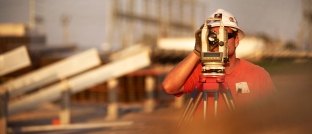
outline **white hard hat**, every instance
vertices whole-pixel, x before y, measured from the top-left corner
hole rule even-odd
[[[222,9],[217,9],[213,14],[208,17],[211,18],[218,18],[220,17],[222,22],[224,26],[226,26],[237,29],[238,31],[238,36],[240,40],[244,37],[245,34],[244,33],[240,27],[239,28],[238,23],[235,17],[230,13]],[[208,25],[212,25],[210,26],[214,27],[220,26],[220,21],[208,21]]]

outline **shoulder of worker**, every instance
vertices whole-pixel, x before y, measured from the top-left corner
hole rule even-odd
[[[262,67],[251,62],[244,59],[240,59],[240,66],[241,66],[245,69],[252,71],[253,73],[257,72],[259,73],[263,73],[267,74],[268,72]]]

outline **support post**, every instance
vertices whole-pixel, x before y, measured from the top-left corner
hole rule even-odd
[[[153,111],[155,107],[154,91],[155,87],[155,78],[152,76],[147,76],[145,79],[145,88],[146,98],[144,104],[144,112],[147,112],[148,113]]]
[[[0,134],[6,134],[7,132],[7,120],[8,116],[7,112],[8,100],[8,94],[7,90],[5,90],[1,88],[0,89]]]
[[[59,114],[60,122],[60,124],[66,125],[64,124],[70,124],[70,116],[71,118],[70,111],[70,97],[71,95],[69,86],[67,81],[63,79],[62,84],[64,84],[64,86],[66,86],[65,90],[62,91],[61,104],[61,110]]]
[[[118,112],[117,95],[117,87],[118,83],[117,79],[112,79],[108,81],[108,93],[109,97],[108,95],[109,103],[107,109],[107,113],[106,120],[116,120],[118,117]]]

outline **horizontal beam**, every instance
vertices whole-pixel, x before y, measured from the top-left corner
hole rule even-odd
[[[190,37],[186,37],[184,38],[159,38],[157,41],[157,48],[164,50],[168,50],[185,51],[192,51],[194,48],[195,38]]]
[[[126,19],[134,21],[141,21],[147,23],[153,24],[155,25],[159,25],[163,23],[163,22],[160,21],[159,18],[155,18],[141,15],[139,15],[117,11],[115,14],[118,18]],[[186,30],[193,31],[193,27],[192,25],[179,22],[167,22],[170,24],[167,24],[171,27],[178,29],[184,29]]]
[[[270,58],[274,58],[272,57],[279,58],[312,58],[312,52],[310,51],[303,51],[287,50],[279,50],[281,51],[273,52],[271,51],[267,52],[263,52],[263,57]]]
[[[119,51],[112,53],[109,57],[110,61],[113,61],[125,58],[130,56],[136,54],[136,53],[149,48],[150,47],[145,46],[142,44],[135,44],[130,46],[129,46],[125,49],[123,49]]]
[[[113,127],[128,126],[133,124],[133,122],[131,121],[122,121],[120,122],[114,122],[96,123],[84,123],[78,124],[60,125],[47,125],[33,126],[29,126],[17,128],[10,128],[11,133],[21,133],[38,132],[54,131],[67,130],[74,130],[89,129],[104,128],[109,127]]]
[[[25,46],[20,46],[22,47],[19,47],[10,51],[0,55],[0,76],[5,75],[23,68],[28,66],[32,64],[31,63],[27,50]]]
[[[24,36],[26,33],[26,25],[22,23],[3,23],[1,24],[0,25],[0,36]]]

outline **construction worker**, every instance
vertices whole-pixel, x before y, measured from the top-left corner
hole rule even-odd
[[[228,33],[228,54],[229,60],[228,64],[224,64],[225,70],[225,82],[228,86],[232,94],[235,105],[240,106],[244,105],[258,98],[262,98],[267,95],[272,93],[274,86],[270,76],[268,72],[263,68],[245,60],[237,58],[235,50],[239,44],[239,41],[244,37],[244,33],[238,25],[236,18],[230,13],[222,9],[217,9],[209,18],[214,18],[217,14],[222,14],[222,22],[225,28]],[[193,91],[199,82],[199,78],[202,71],[202,66],[200,58],[201,48],[201,35],[200,37],[202,27],[196,31],[195,36],[196,40],[195,44],[194,51],[192,52],[169,72],[163,81],[162,86],[165,92],[172,95],[179,96],[185,93],[189,93]],[[211,25],[213,31],[217,33],[221,24],[214,21],[210,21],[208,25]],[[224,111],[226,106],[224,105],[221,97],[219,97],[220,102],[219,103],[219,111]],[[217,47],[212,51],[218,51],[218,47]],[[208,102],[214,102],[212,101],[208,100]],[[208,103],[210,105],[214,105],[209,103]]]

